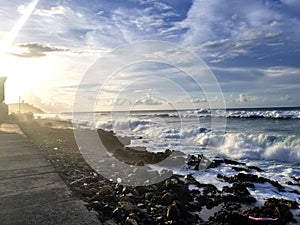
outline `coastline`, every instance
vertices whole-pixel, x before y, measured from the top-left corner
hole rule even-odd
[[[133,187],[113,183],[95,172],[86,162],[82,156],[75,141],[71,124],[56,120],[41,119],[30,121],[20,122],[20,127],[30,140],[45,154],[46,158],[50,161],[73,192],[85,202],[88,209],[95,211],[100,221],[104,224],[122,224],[127,220],[126,224],[165,224],[169,221],[173,221],[173,224],[242,224],[286,224],[290,222],[296,222],[290,210],[299,208],[298,202],[276,199],[266,199],[264,206],[255,206],[256,199],[250,195],[248,188],[253,188],[255,183],[269,183],[280,190],[283,186],[277,182],[253,175],[247,172],[246,166],[236,161],[227,161],[223,159],[216,159],[212,165],[217,166],[228,163],[234,167],[239,167],[241,171],[237,175],[230,177],[225,177],[221,175],[217,175],[219,179],[223,179],[229,184],[220,191],[213,184],[202,184],[195,180],[192,175],[183,176],[175,175],[160,183],[147,186]],[[105,138],[108,142],[119,149],[125,148],[114,141],[113,134],[105,132]],[[133,160],[129,164],[135,164],[141,160],[134,151],[127,149],[132,155]],[[262,223],[248,217],[258,218],[272,218],[275,220]],[[122,158],[120,154],[115,154],[116,158]],[[292,185],[299,185],[299,181],[295,181]],[[192,159],[186,163],[192,165]],[[203,221],[204,217],[208,221]]]

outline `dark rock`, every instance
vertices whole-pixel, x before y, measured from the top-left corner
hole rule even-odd
[[[124,221],[126,219],[126,215],[124,211],[125,210],[120,209],[122,208],[117,207],[116,210],[115,208],[112,214],[113,218],[114,218],[118,221]]]
[[[138,218],[142,221],[151,221],[151,219],[148,213],[144,211],[139,211],[137,214]]]
[[[205,184],[203,189],[203,193],[204,195],[211,194],[215,194],[218,190],[214,185],[210,184]]]
[[[178,218],[180,214],[180,212],[177,206],[175,205],[177,204],[173,204],[169,206],[168,206],[166,211],[166,215],[167,219],[171,220],[175,220],[178,219]]]
[[[224,176],[218,173],[217,176],[218,179],[220,179],[224,178]]]
[[[164,224],[165,220],[166,219],[162,216],[157,216],[155,219],[155,223],[158,224]]]
[[[190,192],[188,188],[188,185],[184,184],[185,183],[176,178],[176,181],[169,179],[165,181],[165,186],[166,190],[167,190],[171,193],[176,193],[177,197],[177,198],[181,199],[181,201],[186,203],[187,202],[191,200],[192,200],[191,197]]]
[[[254,189],[255,187],[255,185],[253,183],[249,182],[243,182],[242,185],[246,186],[246,187]]]
[[[248,217],[241,214],[237,212],[233,212],[225,210],[220,210],[222,211],[217,212],[214,216],[209,218],[209,220],[214,222],[214,224],[224,224],[233,225],[248,224],[249,220]]]
[[[135,213],[130,213],[128,217],[137,221],[139,221],[139,218],[137,214]]]
[[[254,197],[250,196],[246,196],[230,194],[228,195],[222,196],[223,202],[235,202],[239,203],[252,204],[256,202],[256,199]]]
[[[104,202],[112,204],[116,204],[117,203],[117,199],[115,195],[107,195],[103,197],[102,200]]]
[[[247,165],[244,163],[238,162],[234,160],[226,159],[224,159],[224,163],[226,164],[235,165]]]
[[[151,202],[159,205],[166,205],[164,201],[161,196],[156,194],[156,195],[153,196],[151,200]]]
[[[263,172],[265,171],[259,168],[260,167],[252,166],[247,166],[248,169],[257,171],[258,172]]]
[[[104,204],[106,205],[102,206],[99,208],[103,214],[104,214],[108,217],[111,217],[113,213],[114,209],[115,208],[108,204]]]
[[[243,172],[248,172],[250,171],[246,168],[238,167],[232,167],[232,169],[238,172],[245,171]]]
[[[146,200],[150,201],[154,195],[154,193],[152,192],[149,192],[145,193],[145,200]]]
[[[127,186],[123,186],[123,188],[121,192],[123,194],[127,194],[132,192],[133,191],[132,187]]]
[[[174,195],[169,192],[166,193],[161,197],[165,205],[169,205],[173,202],[174,198]]]
[[[135,219],[127,218],[124,224],[125,225],[138,225],[137,221]]]
[[[223,192],[232,193],[236,194],[234,195],[243,196],[249,196],[250,194],[245,184],[246,183],[235,183],[231,186],[233,187],[229,187],[227,186],[223,187]]]
[[[197,170],[204,169],[208,168],[211,164],[211,161],[205,157],[205,156],[201,154],[200,156],[200,154],[196,156],[194,155],[190,155],[188,159],[187,165],[192,169]]]
[[[150,190],[146,187],[144,186],[136,186],[134,189],[135,191],[139,193],[139,195],[143,195]]]
[[[121,209],[126,210],[124,211],[129,212],[128,214],[136,211],[137,209],[137,207],[133,204],[130,202],[125,201],[121,201],[119,204]]]
[[[197,197],[196,200],[199,204],[201,206],[206,206],[207,209],[212,209],[214,207],[219,205],[223,200],[218,196],[219,197],[215,196],[209,196],[201,195]]]
[[[140,160],[138,161],[133,165],[138,166],[144,166],[144,164],[145,166],[144,161]]]
[[[222,159],[216,159],[212,160],[212,161],[208,167],[209,168],[215,168],[219,167],[223,162],[224,164],[224,160]]]
[[[231,211],[235,210],[239,210],[241,208],[241,204],[240,203],[232,202],[228,201],[230,202],[225,202],[224,208],[227,210]]]
[[[193,184],[196,185],[200,183],[192,176],[194,175],[189,174],[185,176],[185,184],[190,185],[188,184]]]
[[[257,183],[265,183],[267,182],[271,184],[275,187],[280,191],[283,192],[285,191],[283,186],[281,185],[276,181],[271,180],[266,178],[261,177],[257,177],[259,176],[252,174],[240,173],[231,177],[223,177],[226,182],[233,183],[237,182],[240,183],[254,182]]]
[[[245,214],[249,216],[258,217],[267,217],[277,219],[274,223],[269,223],[272,224],[286,224],[289,222],[296,222],[293,217],[293,215],[290,210],[290,209],[294,209],[298,207],[298,204],[294,201],[280,199],[270,198],[272,199],[268,199],[262,207],[255,207],[251,209],[244,211]]]
[[[108,186],[105,186],[101,187],[100,191],[98,193],[103,196],[107,195],[111,195],[113,192],[113,191],[112,187],[107,185]]]
[[[108,221],[104,221],[103,224],[104,225],[119,225],[113,220],[106,220]]]
[[[112,132],[110,132],[100,129],[97,130],[100,139],[101,139],[104,146],[105,146],[106,150],[113,154],[114,157],[120,161],[121,161],[128,164],[133,165],[137,164],[142,165],[141,161],[143,161],[143,163],[150,164],[154,164],[162,161],[168,157],[171,153],[172,151],[159,152],[157,153],[149,152],[143,147],[134,148],[126,147],[124,144],[124,137],[121,143],[120,139],[122,139],[123,138],[119,138]],[[130,140],[126,140],[126,137],[125,140],[127,143],[131,141]]]
[[[187,206],[187,209],[191,212],[200,212],[202,208],[202,206],[198,203],[200,202],[196,202],[192,201],[194,202],[189,202]]]

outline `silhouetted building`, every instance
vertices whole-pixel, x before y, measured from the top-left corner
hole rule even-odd
[[[7,78],[5,77],[0,77],[0,103],[4,102],[5,98],[5,82]]]
[[[7,119],[8,115],[8,106],[4,103],[5,99],[5,85],[6,77],[0,77],[0,124]]]

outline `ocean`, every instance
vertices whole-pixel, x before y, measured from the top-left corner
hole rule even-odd
[[[300,178],[300,108],[252,108],[245,109],[210,110],[206,109],[171,111],[148,111],[114,112],[78,113],[72,114],[49,114],[48,117],[53,117],[65,120],[72,120],[75,125],[83,128],[112,130],[119,136],[131,137],[131,143],[127,143],[129,147],[146,147],[148,151],[164,151],[168,149],[180,151],[187,156],[193,154],[202,154],[210,160],[219,157],[233,159],[260,168],[264,171],[251,173],[277,181],[289,191],[281,192],[268,183],[262,184],[255,184],[255,189],[250,190],[251,195],[260,200],[257,204],[263,203],[265,199],[272,197],[296,200],[300,205],[300,196],[292,190],[300,191],[300,185],[287,185],[287,181],[294,182]],[[217,168],[204,169],[197,171],[184,168],[173,168],[174,172],[180,174],[193,174],[196,179],[202,183],[208,183],[213,184],[220,189],[227,184],[216,178],[216,174],[231,176],[238,173],[229,165],[223,165]],[[91,121],[91,114],[94,119]]]

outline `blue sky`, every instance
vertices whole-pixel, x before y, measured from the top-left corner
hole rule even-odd
[[[221,88],[228,107],[283,106],[300,106],[300,0],[255,0],[251,1],[229,0],[192,0],[95,0],[83,1],[79,0],[39,1],[10,0],[0,2],[0,20],[1,60],[3,64],[0,69],[0,74],[7,76],[7,102],[17,101],[20,94],[26,100],[48,111],[68,111],[72,109],[77,88],[82,78],[97,60],[114,49],[137,41],[152,40],[168,42],[182,47],[203,59],[215,76]],[[154,65],[143,66],[139,66],[126,68],[115,77],[107,93],[102,92],[105,100],[99,108],[127,104],[161,107],[167,107],[163,103],[185,102],[185,95],[174,90],[181,87],[174,87],[164,79],[173,74],[178,80],[187,78],[170,66],[169,71],[163,66],[154,66],[159,71],[149,83],[149,77],[130,86],[119,80],[124,77],[130,82],[152,71]],[[181,83],[183,90],[189,90],[185,94],[189,96],[189,100],[200,107],[207,107],[207,100],[203,94],[196,92],[187,80]],[[100,76],[97,81],[85,86],[88,99],[95,101],[95,96],[88,96],[97,92],[103,83]],[[128,86],[128,93],[120,92],[124,84]],[[124,76],[127,72],[130,76]]]

